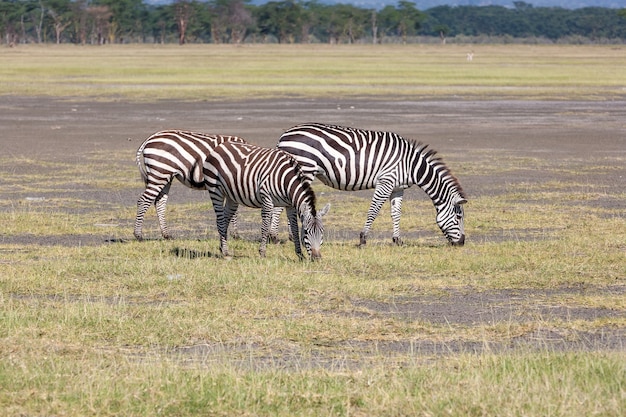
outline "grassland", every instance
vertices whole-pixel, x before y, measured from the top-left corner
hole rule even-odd
[[[461,95],[478,98],[507,95],[513,98],[548,98],[605,99],[623,95],[626,82],[626,49],[622,47],[578,46],[513,46],[449,45],[445,46],[301,45],[249,45],[238,47],[227,45],[148,46],[120,45],[98,47],[30,45],[1,49],[0,94],[96,97],[103,99],[127,98],[143,100],[160,99],[210,100],[226,98],[307,96],[312,97],[378,96],[419,97]],[[471,64],[466,62],[465,55],[472,50],[475,57]]]
[[[0,193],[0,416],[227,416],[410,416],[565,416],[582,415],[622,416],[626,405],[626,226],[623,188],[614,186],[625,176],[626,156],[622,152],[572,155],[554,152],[548,157],[499,150],[451,155],[456,173],[482,187],[466,207],[467,244],[461,248],[448,247],[433,221],[433,204],[410,193],[403,209],[404,247],[390,245],[390,220],[385,212],[376,220],[374,237],[360,250],[355,244],[370,198],[315,186],[322,200],[331,202],[322,262],[298,262],[289,242],[269,247],[267,259],[257,257],[258,211],[242,213],[244,239],[230,243],[236,255],[230,261],[217,256],[218,240],[207,198],[171,203],[167,217],[178,240],[135,242],[131,233],[140,186],[130,151],[91,152],[80,149],[74,157],[52,148],[21,158],[5,129],[0,133],[2,189]],[[475,62],[465,63],[465,47],[388,47],[269,46],[105,47],[21,47],[0,50],[0,94],[51,96],[75,99],[148,101],[163,97],[193,100],[258,96],[270,98],[306,94],[316,98],[337,95],[450,98],[462,92],[470,98],[550,98],[602,100],[623,97],[625,50],[606,47],[474,47]],[[545,176],[500,189],[498,178],[529,174],[535,169]],[[149,211],[145,235],[158,237],[153,210]],[[185,61],[214,67],[216,78],[206,68],[183,71]],[[501,127],[516,140],[533,134],[532,124],[518,134]],[[606,130],[590,138],[599,148]],[[49,121],[38,132],[50,135]],[[171,193],[185,194],[176,184]],[[378,66],[367,64],[375,54]],[[340,68],[329,65],[341,57]]]

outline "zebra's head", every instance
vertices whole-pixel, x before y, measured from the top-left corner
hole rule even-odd
[[[446,237],[450,244],[457,246],[463,246],[465,241],[464,224],[464,214],[463,205],[468,201],[461,195],[457,195],[457,196],[447,201],[435,206],[437,211],[436,222]]]
[[[323,240],[324,229],[323,224],[322,217],[326,215],[330,208],[329,202],[323,209],[318,211],[313,215],[310,211],[303,215],[301,219],[302,221],[302,229],[301,231],[302,241],[308,253],[311,260],[317,260],[321,259],[321,247]]]

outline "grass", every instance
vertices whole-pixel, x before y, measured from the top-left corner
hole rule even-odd
[[[78,246],[0,245],[0,351],[0,406],[6,415],[203,415],[207,413],[218,415],[592,415],[619,416],[625,405],[626,364],[621,351],[600,348],[587,353],[582,338],[626,326],[626,317],[622,314],[580,319],[542,313],[536,307],[623,311],[624,245],[626,234],[623,217],[597,216],[592,210],[577,219],[567,213],[576,211],[565,202],[548,207],[539,202],[512,216],[504,214],[494,198],[475,199],[466,227],[473,238],[462,248],[448,248],[425,212],[427,204],[407,205],[406,213],[430,234],[397,248],[377,239],[361,250],[353,242],[329,238],[324,247],[324,258],[320,263],[297,262],[291,243],[270,247],[266,259],[258,258],[256,241],[233,241],[236,256],[229,262],[216,255],[218,244],[213,227],[205,240],[133,242],[129,225],[106,230],[123,243]],[[455,292],[487,295],[509,290],[545,292],[546,296],[525,295],[504,319],[494,313],[512,300],[505,298],[487,305],[493,311],[477,323],[422,321],[377,309],[374,302],[401,307],[406,301],[421,300],[425,305]],[[91,216],[43,215],[40,209],[2,211],[0,221],[11,226],[4,235],[20,235],[30,223],[49,233],[97,233],[90,224],[112,214],[109,210],[90,208]],[[170,223],[183,235],[189,212],[200,211],[196,202],[171,209]],[[363,202],[349,200],[327,223],[341,226],[347,213],[363,211]],[[565,211],[562,222],[545,231],[541,227],[551,210]],[[570,348],[560,352],[544,333],[556,332],[569,340]],[[114,223],[133,218],[134,208],[118,209]],[[479,355],[456,350],[459,343],[481,346]],[[514,351],[500,350],[520,338],[527,341]],[[258,212],[244,212],[242,222],[254,222]],[[544,192],[547,200],[560,201],[557,193]],[[524,194],[504,196],[512,205]],[[381,217],[377,228],[388,230],[388,221]],[[520,230],[537,229],[531,236],[519,236]],[[528,321],[516,316],[524,311],[531,312]],[[68,216],[73,219],[72,230],[67,230]],[[146,233],[159,234],[152,224]]]
[[[153,208],[148,212],[145,234],[154,239],[138,243],[131,237],[135,208],[126,197],[141,192],[136,170],[126,153],[91,153],[72,162],[46,160],[44,152],[29,159],[0,155],[3,189],[0,207],[0,416],[47,415],[51,416],[338,415],[566,416],[577,415],[621,416],[626,408],[626,362],[624,358],[626,225],[623,211],[624,191],[594,179],[617,172],[624,161],[619,154],[600,160],[530,158],[494,151],[492,155],[453,155],[455,171],[467,176],[513,175],[522,168],[550,171],[550,179],[485,190],[466,206],[468,242],[461,248],[448,247],[435,224],[432,203],[409,189],[403,211],[404,247],[394,247],[389,243],[390,220],[385,206],[364,249],[355,246],[370,196],[342,193],[317,185],[320,203],[332,202],[322,262],[298,262],[291,243],[268,246],[268,258],[258,258],[258,211],[242,212],[243,240],[230,242],[235,255],[230,261],[220,258],[211,205],[206,198],[169,204],[168,220],[177,240],[160,241]],[[0,93],[96,97],[103,100],[173,98],[189,100],[304,94],[320,97],[335,94],[431,95],[444,99],[461,92],[467,98],[490,98],[491,91],[507,98],[605,99],[622,95],[624,55],[619,47],[546,47],[474,46],[475,61],[466,65],[463,46],[377,46],[169,46],[44,47],[28,46],[1,50]],[[96,178],[76,176],[83,172],[100,172]],[[97,190],[97,197],[85,196],[84,190]],[[172,193],[185,194],[178,183]]]
[[[82,356],[79,352],[65,351],[66,361],[55,363],[44,357],[40,364],[43,376],[23,368],[16,373],[20,376],[11,395],[14,405],[6,410],[17,415],[24,409],[18,405],[25,402],[39,404],[38,409],[47,414],[86,413],[135,416],[152,415],[178,416],[183,415],[396,415],[577,415],[581,410],[581,402],[590,414],[619,415],[621,405],[618,399],[624,387],[619,385],[624,373],[623,361],[611,354],[591,355],[575,354],[503,357],[487,355],[479,359],[465,356],[404,368],[391,364],[377,365],[361,373],[351,374],[320,370],[303,370],[292,372],[269,370],[248,372],[221,366],[183,368],[166,357],[152,355],[131,361],[114,352],[103,352],[90,357],[94,366],[87,372],[75,366],[74,356]],[[33,387],[49,394],[33,398]],[[67,409],[64,404],[82,403],[77,410]],[[131,376],[122,383],[118,380],[120,374]],[[52,371],[58,378],[51,381],[46,375]],[[0,368],[0,379],[5,373]]]
[[[621,69],[626,65],[626,55],[623,47],[609,46],[397,45],[248,45],[242,46],[218,45],[187,45],[183,47],[171,45],[113,45],[98,47],[21,45],[0,50],[3,65],[0,69],[0,94],[23,95],[44,95],[74,97],[98,97],[104,100],[121,99],[146,100],[163,99],[206,100],[302,96],[311,97],[354,96],[425,97],[440,96],[488,99],[496,95],[514,98],[567,99],[606,99],[623,96],[626,77]],[[465,53],[474,50],[475,58],[472,63],[465,62]]]

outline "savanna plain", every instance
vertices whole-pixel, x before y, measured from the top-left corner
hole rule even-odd
[[[46,46],[0,47],[0,416],[244,416],[623,416],[626,409],[626,74],[626,46],[328,45]],[[134,159],[137,146],[154,131],[174,128],[235,135],[272,148],[283,130],[307,120],[391,131],[432,145],[457,177],[470,200],[465,208],[466,245],[450,248],[436,225],[433,203],[416,186],[406,191],[401,224],[404,246],[392,246],[388,202],[383,208],[366,247],[356,247],[373,192],[342,193],[314,182],[319,205],[330,203],[321,262],[297,261],[282,218],[280,244],[269,246],[266,259],[257,256],[261,212],[244,208],[240,220],[241,240],[232,241],[233,259],[220,258],[213,210],[206,192],[189,190],[175,181],[166,213],[175,240],[161,240],[154,209],[147,213],[143,243],[132,237],[137,200],[143,189]]]

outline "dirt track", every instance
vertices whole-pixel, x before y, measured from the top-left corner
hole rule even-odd
[[[176,128],[237,135],[263,146],[274,146],[282,131],[299,122],[318,121],[381,130],[391,130],[409,138],[426,142],[439,151],[452,168],[469,156],[487,158],[492,154],[545,159],[557,163],[577,159],[591,164],[606,157],[626,155],[626,101],[611,102],[497,101],[367,101],[295,99],[236,102],[167,102],[147,103],[62,101],[44,98],[0,97],[0,145],[3,156],[35,158],[45,160],[79,162],[85,155],[95,151],[129,151],[129,163],[133,164],[133,154],[140,142],[151,133],[166,128]],[[470,176],[457,172],[470,195],[489,194],[513,185],[508,178],[491,178],[487,175]],[[518,181],[550,181],[531,167],[521,167],[514,177]],[[622,178],[626,170],[625,166],[617,175]],[[14,168],[20,167],[3,167],[3,171]],[[616,178],[606,178],[611,184]]]
[[[0,171],[5,178],[28,174],[23,160],[72,163],[81,166],[93,152],[123,152],[128,154],[128,165],[134,165],[134,152],[143,139],[155,131],[172,128],[237,135],[263,146],[273,147],[282,131],[299,122],[318,121],[379,130],[391,130],[409,138],[426,142],[438,151],[459,178],[470,199],[482,195],[495,195],[515,189],[518,184],[531,184],[564,180],[536,168],[548,164],[588,167],[601,162],[606,166],[613,160],[626,158],[626,102],[467,101],[457,100],[399,102],[395,101],[329,100],[296,99],[237,102],[159,102],[155,103],[93,102],[32,98],[0,97]],[[483,321],[497,313],[509,317],[526,314],[509,301],[514,294],[505,293],[483,294],[474,298],[452,292],[440,299],[408,299],[403,308],[357,300],[352,302],[382,315],[461,323],[465,320]],[[625,349],[625,329],[613,329],[601,334],[557,334],[541,340],[552,340],[557,347],[569,340],[580,340],[576,346],[586,349],[605,347]],[[607,196],[605,201],[612,209],[624,202],[610,197],[622,192],[626,183],[626,166],[617,164],[614,169],[583,179],[601,187]],[[73,245],[80,243],[102,244],[106,236],[75,236],[43,238],[30,235],[8,236],[0,232],[0,243]],[[495,174],[463,171],[463,165],[472,159],[479,159],[486,166],[500,158],[529,158],[534,164]],[[535,297],[538,301],[536,314],[567,318],[572,316],[594,318],[625,313],[599,310],[545,309],[540,301],[559,294],[528,294],[524,297]],[[103,203],[112,198],[110,191],[85,189],[49,190],[42,189],[34,198],[47,198],[60,192],[88,200],[101,199]],[[0,211],[32,196],[32,191],[22,192],[9,187],[0,188]],[[114,196],[117,201],[133,207],[142,188],[139,180],[133,178],[137,188]],[[172,190],[173,200],[198,199],[207,200],[205,196],[176,187]],[[452,350],[479,350],[485,348],[464,345]],[[438,351],[438,346],[421,346],[424,350]],[[624,286],[613,289],[624,295]],[[354,227],[354,236],[358,235],[359,225]],[[500,312],[503,301],[508,306]],[[134,219],[127,219],[130,228]],[[403,348],[388,346],[390,350]]]

